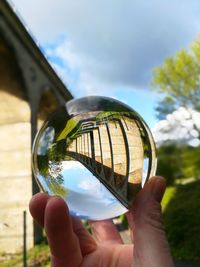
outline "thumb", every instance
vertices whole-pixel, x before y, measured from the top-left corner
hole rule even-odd
[[[134,267],[140,266],[157,267],[172,267],[174,266],[169,247],[166,237],[161,214],[161,207],[160,202],[162,199],[166,187],[166,183],[163,177],[152,177],[137,196],[134,202],[130,212],[132,219],[132,225],[134,233]]]

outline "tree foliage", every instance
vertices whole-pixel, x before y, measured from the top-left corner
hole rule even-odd
[[[167,181],[168,185],[174,183],[174,182],[177,178],[179,179],[192,178],[195,180],[199,180],[200,178],[200,156],[199,158],[200,151],[200,147],[195,148],[185,145],[186,146],[180,145],[164,145],[160,147],[157,149],[158,159],[157,173],[165,177]]]
[[[163,98],[158,104],[156,109],[158,118],[162,119],[168,114],[172,112],[181,106],[187,108],[191,108],[196,110],[200,110],[200,45],[200,36],[190,47],[187,51],[184,49],[180,51],[174,56],[166,58],[164,62],[161,66],[156,67],[153,71],[153,76],[152,85],[159,93],[163,94]]]

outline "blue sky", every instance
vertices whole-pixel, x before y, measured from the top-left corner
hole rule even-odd
[[[200,33],[200,0],[194,0],[152,0],[148,1],[140,0],[72,0],[42,0],[12,0],[24,21],[41,45],[51,62],[57,70],[69,89],[75,97],[87,95],[102,95],[114,97],[126,103],[142,115],[149,126],[153,127],[156,121],[154,109],[159,96],[151,89],[152,68],[161,64],[166,57],[173,55],[182,48],[187,48],[190,44]]]

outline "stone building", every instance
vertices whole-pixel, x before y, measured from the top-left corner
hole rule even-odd
[[[0,138],[1,142],[0,149],[0,252],[7,252],[12,253],[18,251],[22,248],[23,240],[23,213],[27,210],[27,246],[31,247],[40,240],[42,233],[40,228],[34,224],[28,211],[28,204],[31,196],[37,192],[38,188],[31,171],[31,146],[35,135],[41,121],[45,119],[47,115],[65,102],[72,98],[72,96],[50,65],[31,35],[17,15],[15,10],[6,0],[1,0],[0,3]]]

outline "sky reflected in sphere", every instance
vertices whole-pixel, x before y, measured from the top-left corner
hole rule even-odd
[[[114,99],[103,97],[98,97],[92,96],[68,101],[66,105],[58,110],[44,123],[35,140],[33,150],[33,169],[36,180],[43,191],[51,195],[59,195],[65,200],[69,207],[70,213],[81,218],[97,220],[112,218],[125,213],[133,201],[137,192],[141,190],[145,183],[155,172],[156,164],[155,148],[153,139],[149,129],[143,120],[136,112],[126,105]]]

